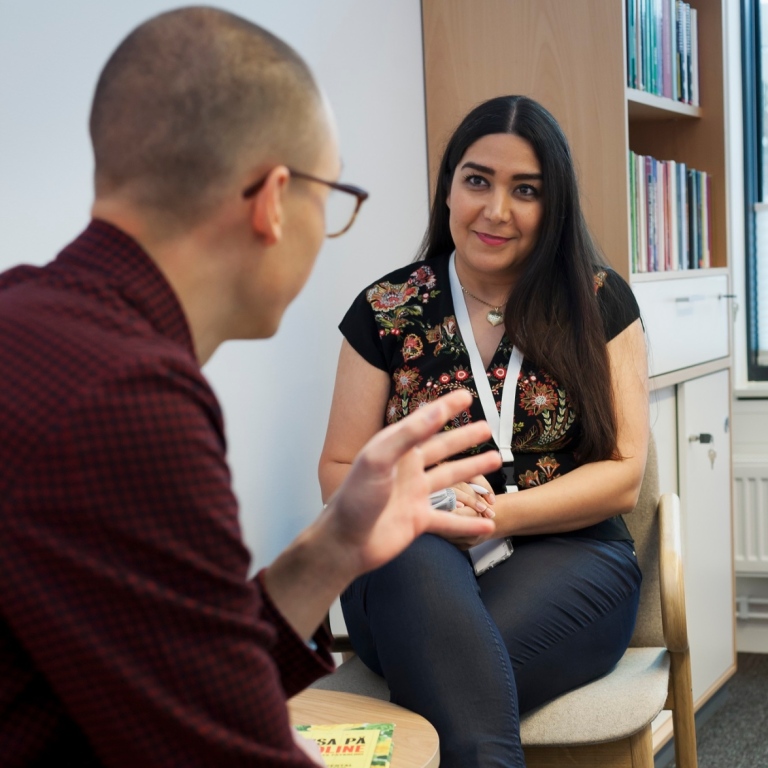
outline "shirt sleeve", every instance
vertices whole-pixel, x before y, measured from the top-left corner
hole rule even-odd
[[[595,285],[605,332],[606,342],[610,341],[640,317],[640,310],[633,292],[627,282],[613,270],[606,269],[599,271],[595,278]]]
[[[332,669],[325,636],[316,635],[323,650],[316,654],[298,637],[265,595],[259,579],[248,580],[249,556],[241,536],[215,400],[200,378],[179,364],[164,370],[137,364],[78,400],[49,429],[48,436],[11,489],[3,508],[3,610],[12,630],[105,766],[145,765],[303,767],[312,764],[293,742],[285,701],[292,694]]]
[[[376,320],[375,312],[367,299],[367,289],[358,295],[340,323],[339,328],[346,339],[355,350],[370,364],[384,371],[388,371],[389,367]]]

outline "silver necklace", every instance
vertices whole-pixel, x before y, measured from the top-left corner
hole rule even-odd
[[[489,323],[490,324],[495,327],[502,323],[504,318],[502,310],[500,305],[496,306],[476,296],[470,292],[461,284],[461,289],[463,293],[481,303],[482,303],[491,308],[486,314],[486,318]]]

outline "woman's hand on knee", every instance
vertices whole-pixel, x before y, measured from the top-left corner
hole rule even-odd
[[[451,514],[467,516],[478,516],[493,519],[495,515],[492,505],[496,498],[489,483],[484,476],[477,476],[464,483],[459,483],[451,486],[455,493],[457,505]],[[490,538],[487,534],[482,536],[445,536],[446,540],[461,550],[466,550]]]

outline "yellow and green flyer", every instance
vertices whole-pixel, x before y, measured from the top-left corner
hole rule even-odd
[[[393,736],[394,724],[390,723],[358,724],[310,725],[299,725],[295,728],[305,736],[314,740],[318,745],[327,768],[389,768],[393,746]]]

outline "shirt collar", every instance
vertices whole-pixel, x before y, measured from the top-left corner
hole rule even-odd
[[[183,308],[173,289],[155,262],[135,240],[118,228],[102,220],[92,220],[82,234],[59,254],[57,261],[66,261],[99,273],[105,276],[112,287],[121,293],[124,299],[148,320],[158,333],[185,347],[195,357],[193,341]]]

